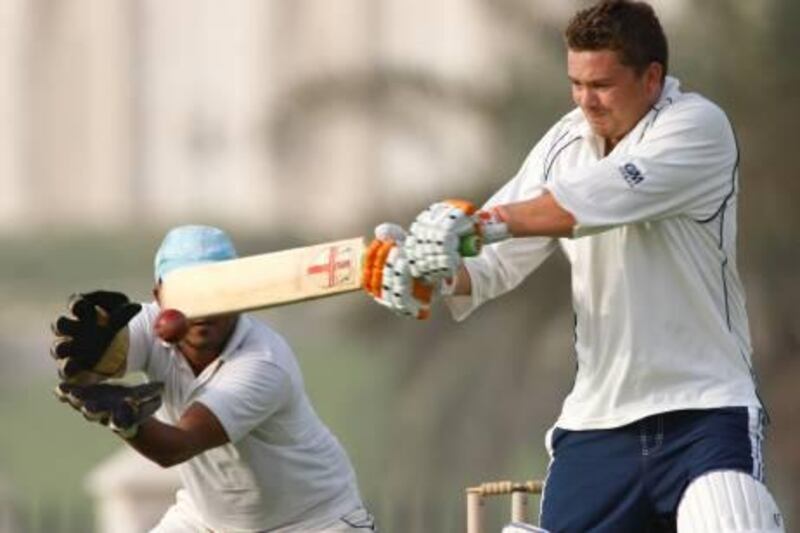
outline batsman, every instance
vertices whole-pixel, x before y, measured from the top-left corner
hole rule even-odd
[[[483,303],[512,290],[559,246],[570,262],[575,325],[576,380],[545,443],[551,458],[542,498],[540,525],[552,533],[674,531],[703,533],[784,531],[781,515],[764,482],[763,433],[766,418],[754,374],[744,294],[736,264],[737,206],[739,199],[739,150],[731,122],[721,108],[699,94],[682,91],[678,80],[668,75],[668,44],[660,22],[650,4],[631,0],[604,0],[574,14],[565,32],[567,73],[575,108],[560,119],[535,145],[517,174],[478,210],[465,201],[439,201],[420,213],[407,232],[396,225],[379,225],[367,264],[367,291],[383,306],[407,316],[426,317],[429,303],[420,282],[442,296],[456,320],[462,320]],[[485,246],[476,258],[461,258],[458,241],[473,234],[482,237]]]
[[[116,292],[100,291],[77,295],[71,299],[68,313],[54,321],[55,342],[52,349],[62,380],[56,390],[58,396],[91,420],[107,426],[141,454],[164,467],[177,466],[183,486],[174,503],[153,531],[160,533],[224,531],[316,532],[375,531],[373,520],[362,504],[353,468],[341,444],[317,416],[304,389],[302,376],[293,352],[280,335],[248,314],[230,314],[190,321],[183,337],[175,344],[163,343],[154,332],[161,282],[173,272],[195,265],[235,259],[235,248],[225,232],[209,226],[180,226],[167,233],[155,257],[155,302],[141,305]],[[135,387],[107,381],[133,371],[145,372],[150,381]]]

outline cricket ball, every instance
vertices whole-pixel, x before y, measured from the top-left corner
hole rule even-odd
[[[164,341],[170,343],[176,343],[184,337],[189,328],[189,324],[185,315],[176,309],[165,309],[158,314],[154,326],[155,333]]]

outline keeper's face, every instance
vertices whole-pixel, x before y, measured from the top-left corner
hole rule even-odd
[[[652,63],[640,75],[635,69],[620,62],[617,52],[610,50],[583,50],[579,51],[570,49],[567,56],[568,76],[571,82],[573,100],[582,110],[594,133],[607,140],[607,150],[616,145],[641,119],[658,99],[661,91],[662,83],[661,79],[662,67],[659,63]]]
[[[218,354],[222,352],[236,325],[239,314],[232,314],[203,319],[189,320],[189,327],[186,334],[179,344],[182,347],[190,347],[191,349],[206,352],[215,352]]]
[[[198,354],[217,356],[223,351],[235,328],[240,315],[236,313],[207,318],[193,319],[189,321],[187,332],[177,345],[190,360],[196,360]],[[161,281],[158,281],[153,290],[154,299],[161,305],[160,293],[161,289]]]

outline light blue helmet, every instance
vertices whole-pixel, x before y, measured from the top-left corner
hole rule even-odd
[[[165,236],[155,256],[154,263],[155,282],[161,281],[170,271],[189,266],[232,259],[238,256],[230,237],[222,230],[211,226],[195,225],[185,225],[173,228]]]

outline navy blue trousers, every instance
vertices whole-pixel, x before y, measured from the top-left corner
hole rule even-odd
[[[762,481],[763,465],[761,453],[762,429],[761,410],[737,407],[718,409],[675,411],[652,416],[622,427],[602,430],[572,431],[555,428],[549,435],[552,458],[542,499],[541,526],[553,533],[615,532],[620,533],[675,531],[675,517],[679,501],[687,485],[698,476],[714,470],[734,470],[746,472]]]

